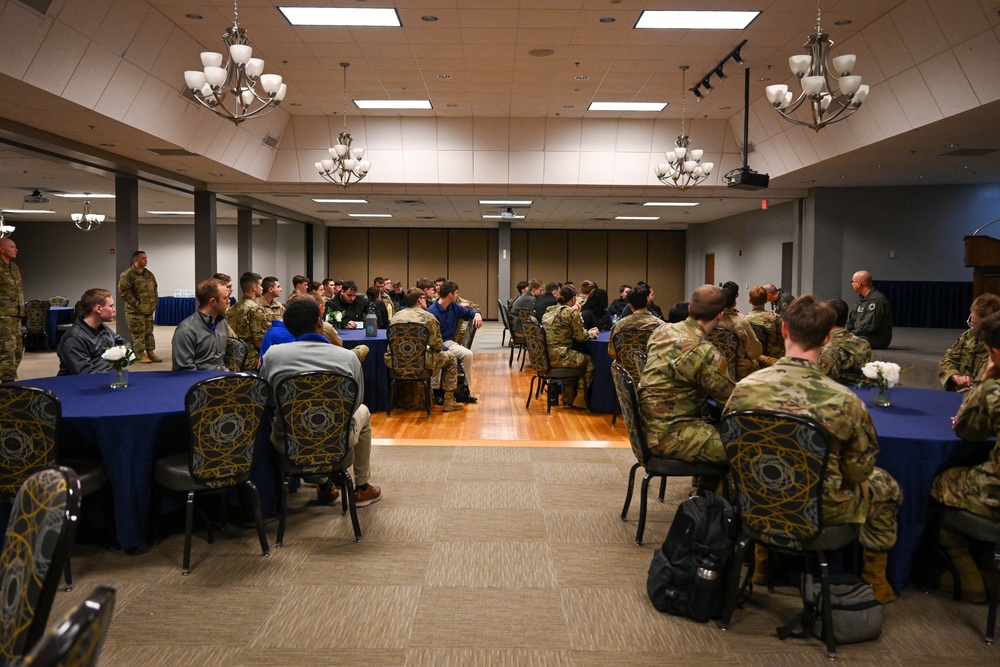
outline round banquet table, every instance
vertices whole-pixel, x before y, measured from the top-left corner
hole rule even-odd
[[[369,353],[362,365],[365,387],[363,402],[372,412],[387,410],[389,401],[389,385],[388,374],[384,360],[384,356],[388,348],[386,329],[378,329],[376,337],[368,337],[363,329],[339,329],[338,333],[343,341],[345,349],[351,349],[361,344],[369,346]]]
[[[220,375],[215,371],[152,371],[129,373],[129,388],[111,390],[109,374],[75,375],[25,380],[15,384],[44,388],[55,394],[60,400],[62,415],[59,434],[59,450],[62,458],[101,459],[105,466],[113,495],[115,525],[119,544],[126,549],[137,547],[147,534],[155,458],[188,449],[189,429],[185,416],[184,401],[187,390],[198,381]]]
[[[591,356],[595,366],[595,373],[589,403],[590,412],[611,414],[617,401],[617,397],[610,369],[611,359],[608,353],[608,345],[610,332],[600,332],[596,338],[582,343],[581,351]]]
[[[957,412],[964,394],[935,390],[897,387],[890,390],[892,406],[887,408],[874,407],[870,403],[876,392],[867,388],[852,389],[868,406],[878,439],[879,453],[876,464],[889,472],[902,488],[903,502],[898,515],[898,536],[896,545],[889,553],[888,576],[890,582],[898,592],[909,584],[910,575],[926,525],[932,483],[937,474],[946,468],[964,465],[974,465],[986,460],[993,442],[974,443],[960,439],[951,427],[951,419]]]

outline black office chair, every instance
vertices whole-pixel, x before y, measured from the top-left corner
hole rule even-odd
[[[0,663],[6,664],[30,651],[43,635],[61,574],[69,558],[69,553],[74,537],[80,504],[80,485],[75,473],[67,468],[48,468],[30,475],[16,494],[6,533],[0,561],[0,589],[4,593],[0,607]]]
[[[988,601],[988,609],[986,629],[984,638],[987,643],[994,644],[998,602],[1000,598],[1000,521],[974,514],[965,510],[951,507],[941,507],[941,525],[979,541],[993,545],[992,577],[983,577]],[[940,553],[951,572],[954,585],[954,600],[962,600],[961,581],[958,572],[945,550],[941,548]]]
[[[736,487],[743,532],[737,546],[727,599],[719,620],[720,627],[727,628],[743,588],[737,584],[748,544],[757,542],[773,550],[802,556],[813,555],[819,565],[822,603],[822,638],[826,644],[828,657],[837,657],[830,602],[830,576],[827,553],[856,542],[860,529],[859,523],[824,527],[822,502],[823,488],[830,451],[828,433],[812,419],[773,411],[753,410],[730,412],[723,417],[720,432]],[[753,568],[751,561],[744,583],[751,581]]]
[[[640,410],[635,382],[622,364],[615,361],[610,366],[623,418],[629,433],[629,441],[637,460],[630,470],[626,497],[621,514],[622,521],[626,521],[632,497],[636,472],[641,466],[646,471],[641,485],[640,510],[635,541],[637,545],[641,545],[643,540],[647,510],[649,483],[655,477],[660,477],[662,481],[660,496],[661,503],[667,477],[717,476],[725,472],[725,467],[708,463],[695,463],[682,461],[661,456],[650,451]]]
[[[388,355],[390,363],[387,369],[390,385],[390,398],[387,408],[387,417],[391,416],[391,410],[396,405],[397,385],[407,383],[420,383],[424,390],[424,396],[427,414],[430,418],[432,402],[431,395],[431,382],[435,369],[428,367],[426,358],[430,331],[426,325],[412,322],[397,322],[387,328]]]
[[[115,589],[100,585],[81,603],[45,634],[30,652],[21,659],[11,663],[11,667],[93,667],[97,662],[112,620],[116,593]]]
[[[195,494],[223,493],[235,487],[246,487],[250,493],[262,553],[265,557],[271,552],[264,532],[258,491],[250,478],[254,457],[256,438],[270,394],[269,384],[258,376],[246,372],[200,380],[188,390],[185,399],[185,408],[191,432],[190,450],[157,459],[153,473],[156,482],[168,489],[186,493],[186,520],[182,574],[190,573],[190,563]],[[159,515],[159,502],[153,502],[154,526]],[[212,542],[211,522],[208,522],[209,542]]]
[[[536,398],[540,396],[543,388],[547,388],[547,414],[551,414],[551,406],[554,400],[558,400],[556,395],[559,380],[569,380],[574,381],[578,378],[583,378],[586,373],[586,367],[553,367],[549,361],[545,330],[533,317],[527,320],[522,321],[523,331],[527,342],[530,360],[535,372],[531,379],[526,407],[529,408],[533,392]]]

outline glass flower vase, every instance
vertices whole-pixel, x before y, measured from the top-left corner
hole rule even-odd
[[[889,394],[889,388],[885,385],[877,385],[875,395],[872,399],[871,404],[877,407],[891,407],[891,400]]]
[[[112,368],[110,372],[110,387],[113,389],[122,389],[128,387],[128,367],[118,369]]]

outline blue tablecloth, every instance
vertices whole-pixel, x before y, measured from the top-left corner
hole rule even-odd
[[[598,337],[584,343],[585,349],[581,350],[592,357],[595,367],[595,374],[589,401],[590,412],[611,414],[617,401],[617,396],[610,370],[611,359],[608,353],[608,343],[611,332],[600,332]]]
[[[371,412],[387,410],[389,402],[389,381],[384,359],[388,346],[385,329],[378,329],[376,337],[368,337],[363,329],[342,329],[338,332],[347,350],[363,344],[369,346],[369,353],[362,365],[365,385],[365,395],[363,401]]]
[[[100,458],[106,467],[114,501],[114,513],[118,542],[124,549],[138,546],[146,535],[149,522],[154,463],[157,457],[188,449],[188,431],[184,410],[184,397],[189,387],[201,380],[219,374],[207,371],[131,372],[128,389],[110,390],[108,374],[67,376],[26,380],[17,384],[46,388],[60,399],[62,414],[60,433],[60,455],[64,458]]]
[[[159,297],[158,301],[157,308],[154,314],[154,324],[164,326],[175,326],[195,312],[196,304],[196,298],[163,297]]]
[[[867,403],[878,436],[879,454],[876,463],[890,473],[902,487],[904,500],[898,516],[899,527],[897,544],[889,553],[888,575],[890,582],[898,592],[909,584],[910,574],[926,526],[931,486],[936,475],[944,469],[960,465],[973,465],[986,459],[994,443],[972,443],[960,439],[951,428],[951,417],[955,415],[964,396],[955,392],[898,387],[890,390],[891,408],[870,407],[873,389],[855,389],[856,393]]]

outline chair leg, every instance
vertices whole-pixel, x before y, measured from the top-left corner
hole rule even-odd
[[[990,644],[995,643],[995,632],[997,616],[998,602],[1000,602],[1000,543],[994,544],[994,559],[992,576],[989,578],[992,580],[987,587],[988,607],[989,605],[986,630],[985,641]]]
[[[535,382],[538,378],[537,374],[532,377],[529,386],[529,390],[526,405],[526,409],[530,407],[530,403],[532,398],[533,391],[534,393]]]
[[[823,551],[817,551],[817,557],[819,562],[821,579],[822,613],[822,637],[826,644],[827,648],[828,657],[832,659],[836,659],[836,641],[833,630],[830,583],[830,574],[828,565],[826,555]]]
[[[647,473],[644,477],[641,485],[640,510],[635,543],[641,547],[643,538],[644,532],[647,509],[647,497],[649,484],[652,476]]]
[[[425,395],[425,399],[426,409],[428,417],[432,416],[431,415],[432,404],[431,391],[431,383],[429,379],[424,380]]]
[[[182,575],[187,575],[190,571],[190,557],[193,526],[194,492],[187,493],[186,514],[185,536]]]
[[[507,366],[512,367],[513,362],[514,358],[514,353],[515,345],[513,345],[513,340],[510,349],[509,362]]]
[[[507,333],[507,329],[505,327],[502,332],[501,346],[504,346],[505,344],[506,337]]]
[[[522,346],[519,350],[518,358],[520,359],[520,371],[523,371],[526,359],[527,359],[527,354],[523,351],[526,349]]]
[[[269,556],[270,550],[264,529],[259,494],[255,485],[249,479],[244,483],[250,492],[251,498],[258,534],[263,556]]]
[[[641,464],[637,462],[630,469],[628,486],[625,500],[621,514],[622,521],[626,520],[632,497],[636,472]]]
[[[280,501],[278,530],[276,538],[276,548],[281,548],[283,545],[283,539],[287,515],[288,489],[289,484],[287,475],[283,475]]]
[[[620,413],[620,407],[616,402],[613,406],[613,409],[611,425],[613,428],[616,424],[617,417]]]
[[[665,495],[665,490],[667,482],[667,477],[662,475],[661,480],[660,488],[658,496],[658,500],[661,504],[664,503]]]
[[[395,406],[396,392],[396,384],[397,384],[395,380],[390,380],[390,395],[388,404],[387,409],[387,418],[391,416],[391,409]]]
[[[355,536],[356,542],[360,542],[362,538],[362,533],[358,519],[357,513],[357,509],[354,496],[355,494],[355,489],[352,478],[349,472],[345,470],[343,472],[345,483],[347,499],[351,517],[352,524]]]
[[[73,590],[72,574],[71,567],[71,558],[67,556],[66,564],[64,570],[65,586],[64,590],[68,592]]]

